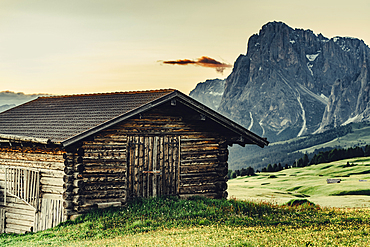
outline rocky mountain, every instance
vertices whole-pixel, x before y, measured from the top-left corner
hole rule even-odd
[[[195,99],[208,106],[214,110],[217,110],[220,104],[223,93],[224,92],[225,80],[221,79],[214,79],[212,80],[207,80],[204,82],[198,83],[195,89],[194,89],[190,92],[189,96]]]
[[[273,141],[283,140],[307,134],[321,132],[327,129],[354,121],[362,121],[370,118],[369,88],[370,84],[369,70],[370,66],[370,49],[362,40],[345,37],[326,38],[321,34],[316,35],[310,30],[294,29],[281,22],[270,22],[263,26],[259,33],[249,37],[247,53],[239,56],[234,65],[232,73],[227,77],[220,104],[217,108],[218,98],[205,98],[222,92],[217,89],[213,91],[210,81],[200,84],[191,93],[194,97],[209,105],[215,100],[214,106],[219,111],[252,131]]]

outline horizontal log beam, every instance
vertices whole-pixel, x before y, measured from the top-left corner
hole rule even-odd
[[[31,226],[25,226],[11,223],[7,223],[6,225],[6,229],[5,229],[7,233],[11,233],[15,232],[15,233],[19,232],[17,233],[22,233],[31,232]]]

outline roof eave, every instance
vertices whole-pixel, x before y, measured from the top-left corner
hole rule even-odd
[[[7,134],[0,134],[0,139],[2,139],[7,140],[11,142],[11,141],[26,142],[36,143],[45,144],[58,144],[56,143],[51,142],[51,140],[46,138],[40,138],[23,136]]]
[[[214,121],[232,131],[236,133],[240,137],[236,140],[231,142],[244,146],[246,144],[253,144],[257,145],[261,147],[267,146],[269,143],[266,138],[262,138],[246,129],[240,125],[195,100],[184,94],[176,90],[176,91],[170,93],[154,100],[142,106],[125,113],[114,118],[91,129],[81,133],[61,142],[61,144],[65,147],[69,146],[75,143],[100,131],[110,127],[122,121],[155,107],[161,104],[177,97],[183,104],[203,114]]]

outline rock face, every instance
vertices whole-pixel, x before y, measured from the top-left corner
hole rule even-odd
[[[217,110],[220,104],[222,96],[224,92],[225,80],[219,79],[215,79],[211,80],[207,80],[204,82],[198,83],[195,89],[194,89],[190,92],[189,96],[199,101],[214,110]]]
[[[357,39],[337,37],[329,39],[320,34],[316,36],[311,30],[294,29],[281,22],[270,22],[263,26],[259,33],[249,37],[247,54],[239,56],[234,65],[233,71],[226,80],[225,87],[218,110],[222,113],[246,127],[257,134],[267,137],[269,141],[276,141],[321,131],[353,121],[359,121],[370,118],[369,88],[370,84],[369,71],[370,48],[362,41]],[[207,93],[206,88],[202,93]]]

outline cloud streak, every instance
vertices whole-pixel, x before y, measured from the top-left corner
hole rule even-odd
[[[230,68],[233,66],[231,65],[226,63],[220,62],[212,58],[205,56],[203,56],[195,60],[185,59],[174,60],[166,61],[159,61],[163,63],[163,64],[180,65],[194,65],[211,68],[215,68],[217,72],[222,73],[226,68]]]

